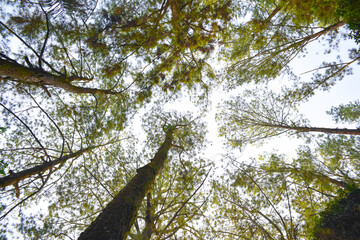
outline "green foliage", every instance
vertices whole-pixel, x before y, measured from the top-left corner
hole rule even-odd
[[[344,74],[349,74],[346,63],[326,63],[322,66],[314,66],[315,72],[313,81],[306,83],[299,83],[299,76],[296,75],[288,65],[295,57],[302,56],[306,56],[306,47],[320,37],[327,38],[328,42],[325,53],[329,54],[332,50],[337,48],[341,35],[337,29],[345,23],[341,22],[342,18],[335,14],[338,7],[338,1],[334,0],[308,0],[302,1],[295,0],[291,1],[252,1],[244,3],[244,5],[249,4],[242,14],[251,20],[238,24],[233,32],[234,38],[231,43],[231,47],[224,48],[224,52],[228,57],[228,68],[227,76],[229,83],[226,87],[230,89],[234,88],[245,83],[257,83],[272,80],[279,76],[286,76],[294,82],[294,88],[296,88],[300,99],[304,99],[316,89],[320,88],[327,90],[342,78]],[[323,72],[325,68],[327,68],[325,75]]]
[[[221,180],[214,181],[212,187],[217,193],[212,201],[215,212],[215,219],[212,223],[214,233],[217,238],[225,239],[235,235],[245,238],[282,239],[300,239],[305,238],[313,225],[312,220],[319,210],[324,208],[327,202],[337,195],[342,194],[357,187],[360,182],[359,175],[359,144],[354,144],[353,137],[341,137],[322,138],[315,151],[307,146],[299,147],[297,157],[290,161],[284,154],[271,153],[265,154],[249,163],[243,161],[234,157],[229,157],[230,167]],[[354,158],[348,155],[349,151],[354,153]],[[331,143],[338,147],[331,150]],[[339,158],[335,160],[332,156],[336,154]],[[339,141],[336,145],[333,141]],[[349,239],[344,237],[340,239]]]
[[[163,140],[167,131],[174,130],[172,148],[169,154],[169,160],[141,206],[137,223],[132,227],[131,238],[140,240],[149,226],[156,239],[231,239],[235,237],[249,239],[298,239],[304,236],[310,223],[306,223],[330,198],[359,184],[359,139],[355,137],[337,137],[317,138],[316,149],[306,146],[301,147],[296,158],[291,161],[281,154],[264,154],[251,163],[225,158],[224,177],[212,182],[212,209],[208,206],[210,194],[204,186],[212,163],[198,156],[207,144],[206,125],[202,120],[207,106],[203,107],[197,117],[187,112],[180,112],[188,106],[183,106],[175,111],[163,111],[174,98],[188,93],[194,101],[202,102],[214,88],[220,77],[212,63],[214,55],[228,64],[221,77],[227,78],[224,84],[228,88],[237,88],[240,84],[265,82],[284,74],[295,84],[280,95],[263,90],[249,90],[223,104],[217,118],[221,128],[220,132],[233,146],[242,148],[249,143],[260,142],[309,123],[296,110],[299,101],[313,95],[316,89],[328,90],[351,71],[346,67],[360,58],[357,49],[350,52],[351,62],[331,61],[322,64],[309,82],[301,83],[289,66],[290,60],[304,52],[308,43],[325,36],[329,41],[327,53],[336,48],[340,35],[337,30],[344,20],[353,31],[351,35],[358,42],[358,7],[352,7],[352,1],[324,0],[252,0],[248,1],[210,0],[148,0],[106,0],[100,1],[66,0],[14,1],[1,0],[0,14],[3,18],[0,25],[0,58],[32,69],[42,76],[45,71],[75,87],[99,89],[95,94],[73,94],[62,88],[45,85],[40,81],[29,85],[25,79],[10,78],[1,74],[0,100],[3,107],[0,119],[1,145],[0,175],[5,175],[6,168],[18,172],[90,146],[98,147],[53,169],[25,179],[18,183],[20,194],[17,199],[16,183],[0,193],[5,205],[1,204],[2,231],[8,220],[19,223],[14,226],[27,239],[58,239],[75,238],[135,174],[138,168],[148,163]],[[330,113],[336,122],[358,123],[359,101],[331,109]],[[146,135],[144,143],[128,134],[128,124],[138,109],[145,110],[142,121]],[[27,211],[44,202],[49,203],[46,216],[37,211],[28,216]],[[159,106],[151,109],[146,107],[148,103]],[[104,93],[99,90],[112,90],[111,94]],[[16,205],[22,206],[7,214]],[[13,44],[15,38],[21,45]]]
[[[332,115],[333,118],[335,122],[350,123],[359,123],[360,115],[360,103],[357,99],[356,101],[348,103],[349,104],[342,104],[338,107],[332,107],[330,111],[327,111],[327,114]]]
[[[220,124],[220,135],[225,136],[232,146],[241,148],[248,144],[257,143],[261,143],[272,137],[285,133],[291,133],[291,130],[301,126],[307,126],[307,121],[296,111],[297,102],[289,98],[286,98],[273,92],[259,89],[255,89],[251,90],[247,90],[240,96],[235,97],[232,99],[219,106],[221,112],[217,115],[217,119]]]
[[[337,0],[338,7],[336,10],[336,14],[343,18],[346,23],[347,23],[347,27],[351,30],[351,34],[350,35],[355,41],[358,45],[360,42],[360,17],[359,19],[360,11],[360,1],[358,0]]]
[[[5,175],[5,170],[8,165],[2,158],[0,161],[0,175]],[[0,155],[2,153],[1,149],[0,151]]]
[[[360,212],[359,208],[360,204],[360,189],[354,189],[347,193],[328,203],[325,210],[319,213],[319,215],[314,218],[314,225],[309,235],[314,239],[347,239],[352,240],[359,239],[360,235]]]

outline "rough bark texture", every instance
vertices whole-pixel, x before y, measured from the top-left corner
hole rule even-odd
[[[133,178],[117,195],[105,208],[102,212],[80,236],[77,240],[121,240],[125,239],[129,233],[130,229],[134,222],[139,208],[143,199],[154,181],[156,176],[162,168],[167,158],[168,151],[171,147],[174,127],[170,127],[166,134],[166,138],[150,163],[137,170],[137,174]]]
[[[47,86],[45,85],[61,88],[69,92],[78,93],[106,94],[118,94],[118,92],[114,92],[110,90],[105,90],[93,88],[86,88],[73,85],[70,83],[73,79],[62,76],[55,75],[42,70],[38,69],[29,68],[20,64],[0,58],[0,76],[4,76],[6,80],[7,79],[24,83],[32,84],[36,84],[42,86]]]
[[[19,172],[13,173],[0,179],[0,188],[4,188],[7,186],[16,184],[20,181],[30,177],[34,175],[42,173],[54,167],[59,164],[65,163],[68,160],[79,156],[87,151],[92,148],[86,148],[76,152],[62,157],[52,161],[46,162],[43,163],[34,167]]]

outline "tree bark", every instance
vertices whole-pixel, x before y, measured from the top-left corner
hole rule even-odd
[[[339,22],[328,27],[324,29],[323,30],[316,33],[310,35],[304,38],[303,41],[307,41],[318,37],[328,33],[329,32],[341,27],[345,25],[345,22],[339,21]]]
[[[64,156],[52,161],[46,162],[42,164],[36,166],[19,172],[13,173],[7,176],[0,178],[0,188],[4,188],[7,186],[16,184],[20,181],[30,177],[34,175],[42,173],[56,166],[56,165],[65,163],[68,160],[79,156],[92,148],[90,147],[78,151],[74,153]]]
[[[332,134],[352,135],[360,135],[360,129],[356,129],[338,128],[328,128],[308,127],[301,127],[284,125],[280,125],[264,123],[258,124],[260,126],[286,129],[295,131],[300,132],[318,132]]]
[[[166,138],[156,153],[151,162],[137,170],[137,174],[132,179],[103,210],[102,212],[80,236],[77,240],[121,240],[126,239],[135,220],[139,208],[145,196],[155,179],[155,178],[163,167],[172,144],[174,127],[170,126],[166,133]]]
[[[139,238],[139,240],[150,240],[152,235],[154,232],[154,228],[155,228],[154,224],[154,220],[153,207],[151,204],[151,194],[149,191],[147,194],[147,203],[145,221],[145,227],[142,232]]]
[[[342,128],[344,129],[332,128],[326,128],[308,127],[279,127],[297,131],[300,132],[319,132],[331,134],[335,134],[352,135],[360,135],[360,129],[350,129]]]
[[[72,77],[61,76],[55,75],[40,69],[32,68],[27,67],[15,62],[0,58],[0,76],[5,76],[5,79],[7,79],[23,83],[32,84],[36,84],[42,86],[47,86],[47,85],[56,87],[61,88],[69,92],[76,93],[81,93],[104,94],[119,94],[119,92],[115,92],[110,90],[105,90],[93,88],[88,88],[76,86],[71,84]],[[81,80],[81,78],[78,79]]]

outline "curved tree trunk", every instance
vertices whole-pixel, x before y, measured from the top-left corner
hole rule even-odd
[[[134,222],[139,208],[145,196],[155,179],[155,178],[163,167],[172,144],[174,127],[169,127],[164,141],[149,164],[146,165],[137,170],[137,173],[131,180],[117,195],[105,208],[102,212],[80,236],[77,240],[122,240],[126,238],[130,231],[130,229]]]
[[[88,88],[76,86],[71,84],[70,82],[75,79],[72,77],[68,77],[55,75],[45,71],[39,69],[35,69],[24,66],[16,62],[0,58],[0,76],[5,76],[4,79],[6,79],[24,83],[32,84],[36,84],[42,86],[52,86],[56,87],[61,88],[69,92],[76,93],[81,93],[104,94],[118,94],[120,93],[109,90],[105,90],[93,88]],[[79,78],[78,81],[83,79]]]

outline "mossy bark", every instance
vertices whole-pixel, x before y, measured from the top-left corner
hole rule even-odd
[[[57,166],[57,165],[65,163],[68,160],[79,156],[92,148],[87,148],[78,151],[74,153],[64,156],[52,161],[45,162],[41,164],[31,168],[22,171],[16,172],[4,177],[0,178],[0,188],[4,188],[7,186],[16,184],[20,181],[30,177],[34,175],[42,173]]]
[[[93,88],[88,88],[76,86],[71,84],[71,80],[75,80],[71,77],[61,76],[50,73],[40,69],[26,67],[16,62],[9,61],[5,59],[0,59],[0,76],[2,76],[6,79],[23,83],[40,85],[41,86],[52,86],[56,87],[61,88],[69,92],[76,93],[81,93],[104,94],[118,94],[120,93],[109,90],[105,90]],[[81,78],[77,78],[77,80],[82,80]]]
[[[155,178],[163,167],[167,157],[168,151],[170,150],[173,136],[174,127],[170,127],[166,133],[166,138],[149,164],[137,170],[137,174],[133,178],[117,195],[105,208],[102,212],[80,236],[77,240],[122,240],[126,238],[130,231],[130,229],[134,222],[139,208],[146,194],[155,180]]]

